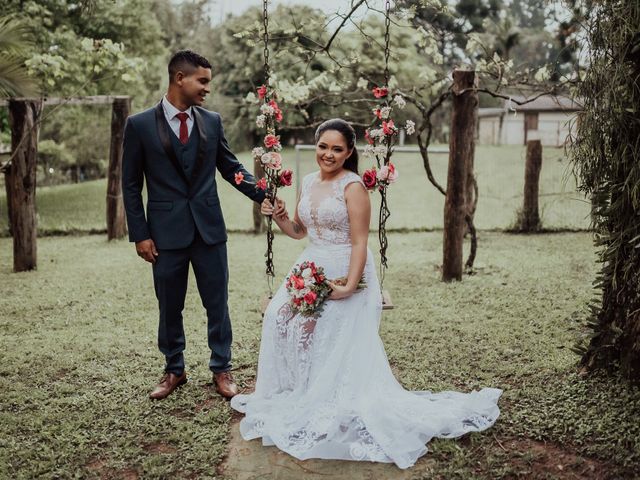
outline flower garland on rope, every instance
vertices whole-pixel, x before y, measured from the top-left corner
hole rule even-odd
[[[387,188],[396,181],[399,175],[397,168],[391,161],[393,148],[396,143],[399,130],[392,117],[393,106],[403,109],[407,103],[401,95],[397,95],[393,98],[393,102],[389,101],[390,94],[388,86],[372,88],[373,95],[380,103],[373,109],[374,121],[374,126],[365,130],[365,138],[367,142],[363,152],[364,157],[375,161],[375,165],[363,173],[362,178],[365,187],[371,192],[377,189],[381,195],[381,203],[379,215],[379,234],[381,261],[381,283],[384,278],[384,271],[387,267],[386,251],[388,244],[386,233],[386,222],[390,215],[386,197]],[[404,129],[407,135],[412,135],[415,131],[415,122],[407,119]]]
[[[266,175],[258,180],[255,185],[257,189],[263,190],[271,203],[275,205],[278,188],[292,186],[293,172],[289,169],[283,169],[282,162],[280,137],[276,130],[276,124],[283,121],[283,113],[276,101],[277,97],[275,90],[269,89],[265,84],[257,89],[257,102],[260,106],[256,122],[258,128],[264,129],[263,146],[255,147],[252,151],[252,155],[255,161],[261,164]],[[275,275],[273,264],[273,253],[272,244],[274,236],[272,225],[273,220],[270,215],[267,219],[267,233],[266,274],[273,279]],[[234,180],[239,184],[245,180],[240,172]]]

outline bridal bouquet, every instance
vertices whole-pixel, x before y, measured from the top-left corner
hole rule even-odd
[[[323,310],[324,303],[331,293],[332,289],[327,282],[323,267],[317,266],[314,262],[306,261],[298,265],[294,266],[290,274],[286,280],[286,287],[291,299],[290,303],[293,309],[298,313],[304,316],[317,318]],[[346,278],[339,278],[333,281],[333,282],[339,285],[346,285]],[[366,287],[366,283],[361,279],[357,288],[362,289]]]

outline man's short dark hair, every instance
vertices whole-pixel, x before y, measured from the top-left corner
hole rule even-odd
[[[208,60],[202,56],[190,50],[182,50],[175,53],[171,58],[168,65],[169,81],[172,83],[178,70],[186,73],[190,73],[194,71],[199,67],[211,69],[212,67]]]

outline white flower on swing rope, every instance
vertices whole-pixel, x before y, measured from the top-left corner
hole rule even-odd
[[[391,107],[387,106],[380,108],[381,119],[388,119],[390,115],[391,111]]]
[[[279,170],[282,165],[282,158],[280,154],[275,152],[266,152],[261,157],[261,162],[266,168],[270,168],[275,170]]]
[[[404,99],[401,95],[396,95],[393,100],[393,101],[398,108],[403,109],[404,109],[406,105],[406,101]]]
[[[261,158],[265,153],[264,149],[261,147],[257,147],[252,150],[252,156],[256,159],[261,159]]]
[[[415,122],[411,120],[407,120],[405,126],[405,130],[407,135],[412,135],[414,132],[415,134]]]
[[[369,132],[369,136],[373,139],[377,139],[381,140],[385,137],[384,133],[382,129],[371,129]]]
[[[375,155],[375,150],[373,146],[368,144],[364,147],[363,152],[363,156],[367,158],[373,158]]]
[[[266,116],[263,114],[256,116],[256,124],[258,128],[264,128],[266,123]]]
[[[382,144],[375,147],[373,149],[375,156],[382,158],[386,156],[388,150],[386,145]]]
[[[275,111],[275,109],[270,105],[266,103],[263,103],[260,107],[260,112],[264,115],[274,115]]]

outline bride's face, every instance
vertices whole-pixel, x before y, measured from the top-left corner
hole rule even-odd
[[[348,149],[346,140],[342,134],[335,130],[327,130],[321,134],[316,145],[316,160],[322,172],[329,174],[335,173],[343,168],[345,162],[353,151]]]

